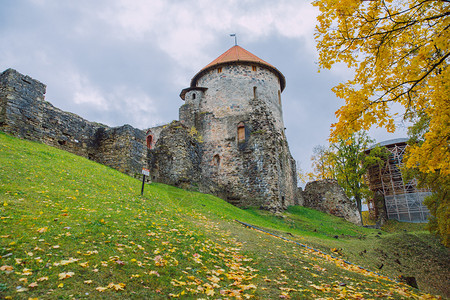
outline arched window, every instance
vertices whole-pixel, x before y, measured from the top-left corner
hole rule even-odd
[[[149,149],[152,149],[153,135],[149,134],[146,139],[147,144],[147,148]]]
[[[245,126],[244,122],[240,122],[237,127],[238,139],[238,143],[245,142]]]
[[[215,156],[214,154],[213,161],[214,166],[218,168],[220,165],[220,157],[217,153]]]
[[[192,95],[192,99],[196,99],[196,94],[194,92]]]

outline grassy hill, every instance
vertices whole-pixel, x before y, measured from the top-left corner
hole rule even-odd
[[[7,299],[29,299],[136,298],[159,299],[175,298],[200,299],[279,299],[374,299],[378,298],[405,299],[436,299],[429,294],[449,296],[448,288],[449,252],[419,225],[412,228],[402,224],[390,223],[389,232],[357,227],[338,218],[301,207],[292,207],[280,217],[255,209],[241,210],[215,197],[155,183],[146,186],[144,196],[140,196],[141,182],[104,166],[66,152],[39,144],[21,140],[0,133],[0,297]],[[394,280],[401,274],[416,277],[421,291]],[[236,219],[263,229],[266,233],[241,225]],[[378,272],[378,274],[359,268],[356,264]]]

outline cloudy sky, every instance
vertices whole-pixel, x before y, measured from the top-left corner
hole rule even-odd
[[[318,72],[317,57],[313,35],[318,12],[308,1],[296,0],[131,0],[0,0],[0,72],[12,68],[42,82],[47,85],[46,100],[61,109],[75,113],[91,121],[96,121],[112,126],[128,124],[142,129],[166,123],[178,118],[178,108],[184,103],[179,97],[180,90],[189,86],[191,78],[206,65],[235,44],[229,33],[236,33],[239,45],[279,69],[286,76],[287,84],[282,96],[285,126],[291,153],[304,169],[309,170],[312,150],[315,145],[326,145],[331,123],[335,122],[334,112],[344,103],[329,90],[335,85],[349,78],[352,72],[341,66],[334,69]],[[404,129],[389,135],[383,130],[375,130],[370,133],[377,141],[406,136]]]

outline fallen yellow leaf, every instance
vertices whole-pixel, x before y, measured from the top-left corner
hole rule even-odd
[[[8,265],[4,265],[0,267],[1,272],[2,271],[8,271],[6,272],[11,271],[13,270],[13,267]]]
[[[74,274],[74,272],[65,272],[61,273],[58,275],[60,280],[66,279],[72,277]]]
[[[105,287],[97,287],[96,290],[100,292],[103,292],[109,288]]]
[[[48,280],[48,277],[46,276],[43,277],[39,278],[38,277],[37,281],[44,281]]]

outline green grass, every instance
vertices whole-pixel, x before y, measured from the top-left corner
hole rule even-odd
[[[281,218],[256,209],[241,210],[216,197],[155,183],[146,186],[144,196],[140,196],[141,182],[109,168],[63,151],[40,144],[21,140],[0,133],[0,297],[15,299],[131,298],[162,299],[177,297],[190,299],[245,298],[267,299],[286,298],[302,299],[327,298],[338,299],[390,297],[397,299],[422,297],[422,292],[390,280],[386,276],[396,277],[398,270],[386,268],[379,270],[385,276],[378,276],[353,267],[329,256],[242,226],[235,219],[252,224],[289,239],[321,249],[370,268],[377,267],[381,258],[387,263],[391,257],[385,257],[376,249],[381,248],[391,255],[392,242],[402,244],[397,253],[413,246],[415,252],[421,252],[426,247],[431,247],[429,260],[448,253],[438,245],[433,237],[423,231],[387,233],[355,226],[338,218],[301,207],[291,207]],[[431,293],[444,293],[439,285],[426,284],[422,289]],[[411,257],[411,252],[401,252],[398,257]],[[404,260],[405,266],[415,263]],[[437,272],[447,269],[445,264]]]

